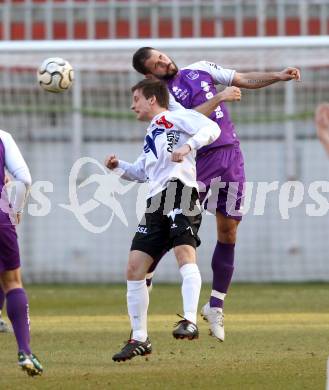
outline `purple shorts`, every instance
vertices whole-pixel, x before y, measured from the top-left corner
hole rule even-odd
[[[10,225],[6,226],[0,226],[0,273],[2,272],[16,269],[20,267],[20,259],[19,250],[16,231],[14,226]]]
[[[218,211],[222,214],[237,220],[241,220],[242,216],[240,209],[243,202],[245,177],[243,156],[241,151],[239,145],[229,145],[212,149],[197,156],[196,164],[200,195],[200,201],[207,210],[214,213]]]

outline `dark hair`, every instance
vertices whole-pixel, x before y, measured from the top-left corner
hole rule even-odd
[[[155,50],[154,48],[150,47],[142,47],[135,52],[133,56],[132,63],[133,66],[136,71],[144,75],[148,73],[150,71],[144,66],[145,62],[151,55],[151,50]]]
[[[153,96],[155,96],[160,107],[168,109],[169,103],[169,93],[167,87],[163,82],[158,80],[144,79],[139,82],[131,88],[132,93],[137,90],[141,90],[142,93],[146,99],[150,98]]]

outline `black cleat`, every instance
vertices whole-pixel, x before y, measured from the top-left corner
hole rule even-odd
[[[118,354],[113,355],[112,360],[118,362],[129,360],[138,355],[143,356],[150,354],[151,354],[152,350],[152,346],[150,340],[147,338],[145,342],[141,342],[137,340],[132,339],[131,338]]]
[[[177,339],[185,339],[185,338],[189,340],[197,339],[199,337],[199,333],[197,325],[189,321],[183,317],[179,315],[183,319],[175,324],[175,328],[173,331],[173,337]]]

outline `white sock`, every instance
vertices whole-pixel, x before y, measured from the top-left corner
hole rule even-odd
[[[197,312],[200,293],[201,287],[201,276],[197,264],[186,264],[180,268],[180,272],[183,280],[181,289],[183,300],[184,318],[185,318],[195,324],[196,324],[197,320]]]
[[[128,312],[130,319],[132,331],[133,331],[132,336],[133,339],[143,342],[147,339],[147,314],[149,302],[149,296],[147,288],[145,279],[137,281],[127,281],[127,302]]]

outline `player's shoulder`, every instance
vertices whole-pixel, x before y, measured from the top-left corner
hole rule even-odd
[[[187,113],[192,110],[188,109],[187,109],[183,107],[178,109],[177,109],[173,111],[166,111],[165,116],[169,118],[177,118],[184,117],[189,114]]]
[[[202,70],[208,72],[212,70],[213,69],[219,70],[223,68],[219,65],[215,64],[216,63],[209,61],[203,60],[201,61],[195,62],[187,66],[182,68],[182,70]]]
[[[187,121],[196,120],[203,116],[203,115],[193,109],[189,109],[183,108],[182,109],[178,109],[174,111],[168,111],[168,115],[166,115],[166,118],[170,121],[176,124]]]

